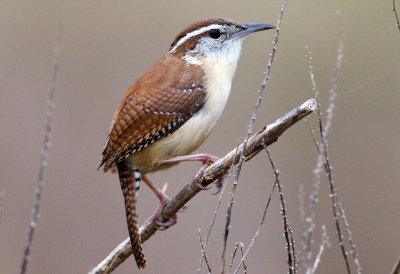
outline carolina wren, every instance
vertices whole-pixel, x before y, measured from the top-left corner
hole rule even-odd
[[[199,179],[206,166],[217,158],[206,154],[188,155],[203,143],[215,125],[225,106],[231,89],[231,84],[240,54],[243,42],[249,33],[275,28],[268,24],[241,24],[230,19],[214,18],[197,22],[190,25],[177,35],[167,53],[136,81],[128,90],[114,117],[106,142],[99,168],[104,164],[104,172],[117,167],[124,199],[129,233],[134,256],[138,267],[143,269],[147,264],[143,253],[138,230],[136,206],[137,194],[141,180],[150,186],[163,204],[168,198],[149,181],[145,174],[168,168],[182,161],[203,161],[202,166],[194,178]]]

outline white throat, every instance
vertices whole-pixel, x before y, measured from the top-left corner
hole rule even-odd
[[[202,110],[200,111],[199,116],[203,116],[203,119],[209,119],[208,123],[210,132],[219,118],[224,108],[230,93],[232,80],[235,72],[240,55],[242,46],[244,39],[236,39],[231,41],[225,41],[230,44],[225,46],[219,50],[200,56],[193,55],[188,52],[183,58],[186,62],[200,66],[205,73],[207,100]]]

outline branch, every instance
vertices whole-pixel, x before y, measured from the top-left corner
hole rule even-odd
[[[400,272],[400,257],[399,257],[391,273],[392,274],[399,274]]]
[[[244,140],[241,147],[238,151],[240,156],[237,164],[237,168],[235,172],[230,195],[229,203],[227,209],[225,228],[223,238],[222,250],[221,259],[222,266],[221,273],[225,273],[225,266],[226,262],[225,257],[227,242],[230,230],[231,224],[230,226],[231,221],[232,211],[233,207],[242,167],[243,163],[245,159],[244,151],[246,150],[248,140],[251,134],[256,117],[262,102],[263,96],[266,91],[266,86],[267,82],[270,78],[270,75],[273,61],[275,60],[275,56],[279,39],[280,30],[280,26],[282,22],[283,15],[287,4],[287,0],[284,0],[282,6],[280,14],[279,14],[274,37],[272,49],[265,74],[265,78],[263,80],[260,91],[258,93],[258,97],[248,125]]]
[[[399,19],[396,8],[396,4],[395,0],[393,0],[393,11],[395,15],[396,23],[397,26],[400,32],[400,24]]]
[[[53,115],[53,111],[55,107],[54,96],[56,89],[58,70],[59,65],[62,31],[61,25],[56,35],[56,44],[54,50],[53,66],[50,90],[49,90],[47,102],[46,115],[45,130],[44,137],[40,154],[40,160],[38,176],[36,184],[34,205],[31,211],[31,219],[28,230],[23,257],[20,274],[26,273],[27,268],[32,247],[32,244],[37,226],[37,222],[39,217],[40,203],[42,196],[44,184],[44,173],[47,163],[48,153],[51,143],[51,138]]]
[[[314,111],[316,108],[316,103],[315,99],[310,99],[280,118],[273,123],[262,129],[248,139],[247,145],[243,152],[243,156],[249,159],[259,152],[263,149],[263,141],[267,147],[277,141],[280,136],[289,128],[297,122]],[[235,148],[225,156],[207,168],[202,175],[202,186],[206,187],[223,175],[230,169],[232,165],[238,163],[241,155],[235,152],[244,148],[242,143],[238,148]],[[130,256],[132,252],[129,237],[121,243],[99,264],[88,273],[110,273],[120,265],[124,260]],[[191,182],[182,189],[170,202],[166,204],[160,215],[161,222],[166,222],[176,213],[201,190],[195,183]],[[139,232],[142,242],[148,240],[157,230],[158,226],[151,217],[140,227]]]

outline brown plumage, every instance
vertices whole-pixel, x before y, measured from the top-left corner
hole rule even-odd
[[[169,135],[178,129],[204,105],[206,97],[202,70],[195,66],[190,66],[178,61],[167,54],[144,74],[131,86],[116,113],[110,130],[108,134],[107,141],[102,157],[100,167],[104,165],[105,172],[117,165],[122,191],[124,197],[128,230],[135,259],[139,269],[146,267],[146,259],[143,253],[140,238],[138,232],[138,221],[136,209],[136,193],[139,182],[135,182],[135,172],[130,169],[134,166],[140,168],[140,172],[144,174],[151,171],[173,165],[173,164],[158,165],[161,161],[169,157],[167,152],[159,155],[153,152],[152,143]]]
[[[201,20],[192,24],[188,26],[179,33],[175,38],[171,44],[171,48],[173,48],[181,38],[183,38],[186,34],[212,24],[225,25],[233,25],[237,27],[237,28],[241,28],[241,24],[240,23],[236,21],[231,19],[217,18],[210,18],[212,19]],[[203,33],[198,36],[195,37],[195,39],[190,39],[186,41],[189,43],[195,41],[197,42],[199,37],[203,37],[208,34],[207,33]],[[183,44],[181,48],[185,48],[185,44]]]
[[[132,244],[132,249],[138,268],[141,269],[146,268],[147,262],[142,250],[141,242],[140,237],[138,232],[137,219],[138,219],[136,207],[137,202],[135,180],[135,171],[130,169],[130,168],[124,161],[118,162],[118,170],[121,187],[123,194],[125,203],[126,215],[130,240]]]
[[[266,24],[253,24],[241,25],[234,20],[215,18],[197,22],[189,26],[176,36],[169,51],[131,86],[115,114],[106,142],[99,168],[104,165],[104,172],[117,167],[125,203],[126,214],[133,253],[139,268],[145,268],[146,260],[143,254],[138,229],[136,206],[137,194],[142,175],[169,167],[182,160],[199,160],[204,163],[195,176],[200,176],[206,165],[214,157],[204,154],[200,155],[188,155],[200,146],[208,136],[222,113],[229,96],[232,80],[245,36],[253,32],[273,28],[273,26]],[[163,204],[168,200],[167,196],[146,180]]]
[[[116,113],[110,130],[107,139],[100,166],[104,165],[104,171],[106,172],[124,158],[129,156],[133,151],[138,152],[147,148],[151,143],[172,133],[177,129],[201,108],[205,101],[205,95],[203,73],[197,66],[189,65],[177,60],[167,54],[147,71],[131,86]],[[154,170],[153,163],[149,166],[144,166],[139,163],[137,165],[141,170],[146,169],[150,171]]]

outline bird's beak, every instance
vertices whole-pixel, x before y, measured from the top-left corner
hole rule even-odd
[[[251,33],[269,29],[273,29],[276,27],[270,24],[258,23],[254,23],[252,24],[243,24],[239,27],[243,28],[238,32],[234,34],[230,37],[230,39],[234,39],[238,38],[243,37]]]

